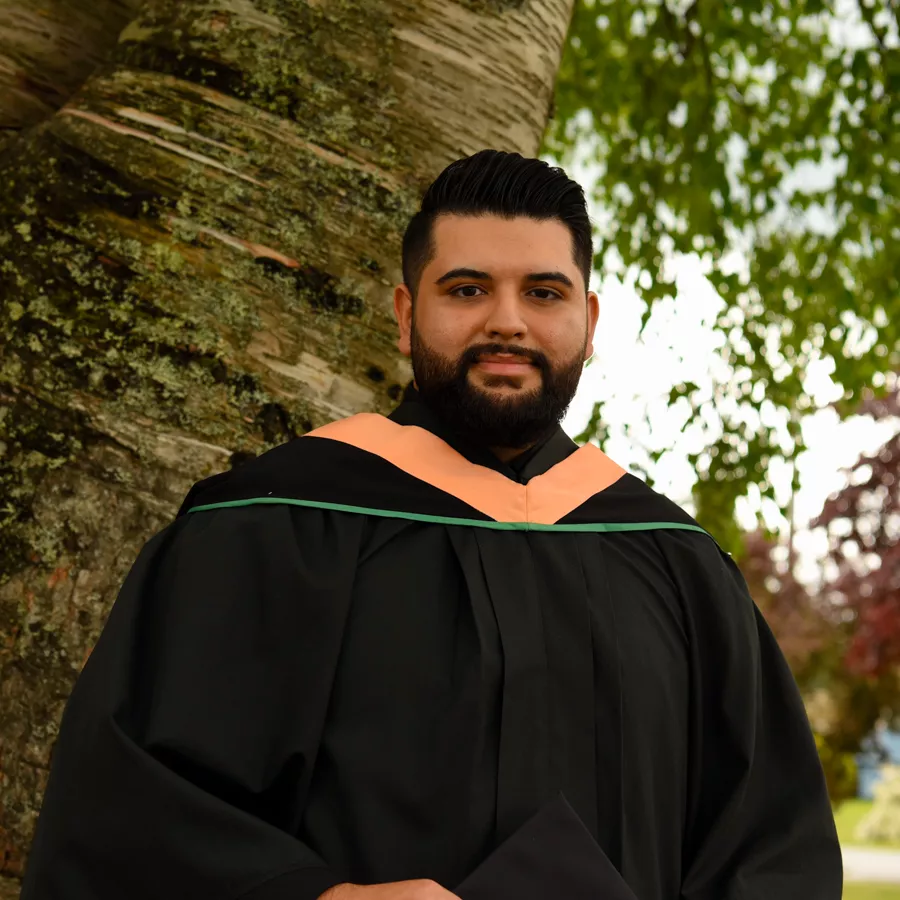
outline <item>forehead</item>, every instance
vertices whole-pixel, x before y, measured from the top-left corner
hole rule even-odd
[[[436,220],[433,233],[434,258],[427,268],[449,268],[464,266],[498,274],[504,269],[515,270],[526,267],[529,271],[554,271],[577,272],[573,250],[573,238],[567,226],[558,219],[536,220],[524,216],[510,219],[492,215],[470,216],[443,214]]]

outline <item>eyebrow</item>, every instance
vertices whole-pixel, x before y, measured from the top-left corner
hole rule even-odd
[[[440,277],[434,284],[439,285],[457,278],[471,278],[476,280],[489,281],[493,279],[490,273],[464,267],[450,270]],[[571,288],[575,287],[572,280],[562,272],[550,272],[530,273],[525,276],[525,280],[532,283],[541,282],[556,282]]]
[[[545,282],[547,281],[560,283],[570,288],[575,287],[570,278],[561,272],[556,271],[554,272],[533,273],[526,275],[526,281],[533,282]]]

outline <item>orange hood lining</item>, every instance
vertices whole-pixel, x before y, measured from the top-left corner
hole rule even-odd
[[[400,425],[380,415],[363,413],[332,423],[309,433],[306,437],[319,437],[336,440],[381,457],[417,479],[451,495],[499,522],[552,525],[592,497],[617,482],[626,472],[594,445],[584,445],[566,459],[522,485],[491,469],[472,463],[435,435],[421,427]]]

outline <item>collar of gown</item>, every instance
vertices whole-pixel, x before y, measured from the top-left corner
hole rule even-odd
[[[487,448],[465,440],[455,433],[422,399],[412,382],[406,389],[401,403],[388,418],[400,425],[422,427],[437,436],[472,463],[490,468],[521,484],[527,484],[530,479],[542,474],[578,450],[578,446],[558,425],[550,434],[528,450],[508,462],[502,462]]]

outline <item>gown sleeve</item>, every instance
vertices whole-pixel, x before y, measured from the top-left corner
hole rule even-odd
[[[824,776],[798,688],[772,633],[751,598],[739,568],[707,537],[678,531],[659,539],[683,600],[692,654],[692,674],[689,795],[681,900],[840,900],[842,893],[842,859]]]
[[[217,510],[184,516],[146,544],[124,584],[102,634],[75,687],[65,711],[23,887],[22,900],[311,900],[344,878],[298,837],[339,650],[358,550],[359,516],[267,506]]]

